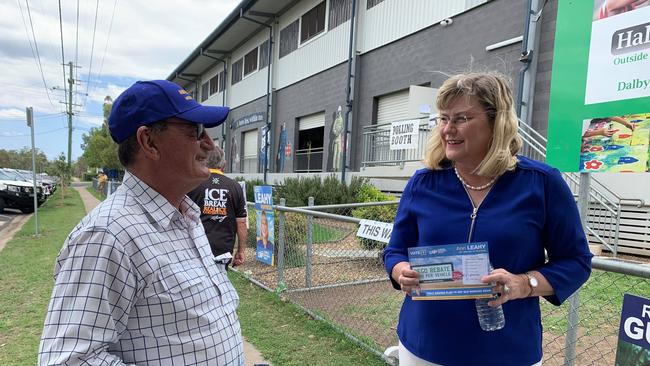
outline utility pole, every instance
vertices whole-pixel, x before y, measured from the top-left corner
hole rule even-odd
[[[73,63],[69,61],[69,67],[68,90],[68,109],[67,113],[68,117],[68,146],[67,163],[69,172],[71,169],[71,161],[72,139],[72,120],[73,110],[72,112],[73,102],[72,95],[73,85],[75,82],[73,74]]]
[[[33,190],[33,200],[35,223],[35,235],[38,236],[39,235],[38,228],[38,219],[37,188],[36,170],[35,159],[35,151],[34,132],[33,107],[26,107],[26,120],[27,124],[30,128],[31,132],[32,161],[32,168]]]

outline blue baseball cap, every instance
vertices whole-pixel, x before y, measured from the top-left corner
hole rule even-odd
[[[229,107],[215,106],[204,106],[194,100],[187,91],[175,83],[165,80],[152,80],[150,81],[138,81],[126,90],[114,101],[108,123],[110,133],[115,143],[120,143],[136,133],[137,129],[141,126],[146,126],[171,117],[175,117],[191,123],[202,124],[207,128],[215,127],[224,122],[230,111]]]

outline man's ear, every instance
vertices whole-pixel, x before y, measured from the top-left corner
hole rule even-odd
[[[157,160],[161,157],[149,128],[145,126],[140,126],[136,132],[136,137],[141,150],[145,158],[153,160]]]

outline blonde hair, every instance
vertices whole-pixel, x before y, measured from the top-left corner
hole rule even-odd
[[[462,96],[475,98],[485,110],[492,127],[493,134],[487,154],[473,173],[482,176],[497,176],[515,168],[517,161],[516,154],[522,146],[522,141],[518,134],[518,119],[515,112],[512,93],[506,77],[498,73],[467,73],[453,76],[446,80],[439,89],[436,102],[438,110],[445,110],[458,98]],[[423,161],[426,167],[435,170],[439,170],[451,163],[446,157],[437,125],[432,130],[426,146],[425,156]]]

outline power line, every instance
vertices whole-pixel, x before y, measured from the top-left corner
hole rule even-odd
[[[34,43],[33,47],[31,42],[24,17],[24,13],[21,5],[19,0],[18,0],[18,4],[20,9],[21,14],[21,18],[25,27],[25,30],[32,54],[37,64],[46,93],[48,99],[50,104],[55,107],[50,97],[48,88],[45,80],[37,42],[34,30],[29,3],[25,0],[26,5],[28,13]]]
[[[31,134],[22,134],[4,135],[0,134],[0,137],[9,138],[20,137],[24,137],[31,136]],[[62,127],[64,128],[60,128],[43,132],[36,133],[33,135],[40,135],[47,134],[62,130],[68,128],[66,127]]]
[[[78,56],[79,36],[79,0],[77,0],[76,15],[76,31],[75,52],[75,59],[74,64],[78,66]],[[75,97],[76,97],[78,90],[77,85],[79,84],[75,83]]]
[[[112,29],[113,22],[115,14],[117,2],[117,0],[115,0],[109,25],[108,33],[106,42],[103,55],[101,60],[100,67],[97,79],[100,80],[102,75],[103,68],[105,57],[106,56],[109,43]]]
[[[94,47],[96,31],[97,21],[98,12],[99,0],[96,0],[96,8],[94,22],[93,30],[93,34],[91,48],[90,60],[89,67],[88,76],[86,84],[86,90],[83,104],[86,105],[85,104],[87,100],[87,96],[89,91],[90,81],[92,69],[93,60],[94,52]]]

